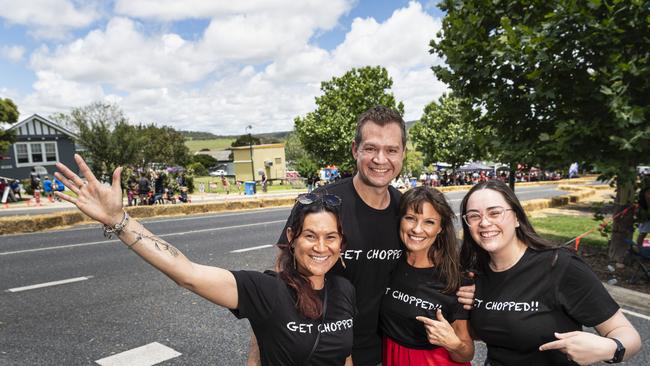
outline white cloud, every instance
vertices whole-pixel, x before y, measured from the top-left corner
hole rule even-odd
[[[419,3],[411,1],[406,8],[395,10],[391,17],[381,24],[371,18],[354,20],[350,31],[346,36],[344,41],[333,52],[334,63],[344,70],[365,65],[380,65],[386,67],[393,80],[393,92],[397,100],[403,101],[405,105],[405,119],[410,120],[419,119],[426,104],[440,96],[448,88],[437,80],[430,69],[431,65],[440,63],[439,59],[429,53],[429,43],[441,27],[441,21],[427,14]]]
[[[30,0],[28,4],[24,1],[16,0],[0,0],[0,17],[4,18],[11,23],[25,25],[31,27],[31,32],[36,36],[42,38],[57,39],[65,36],[69,30],[86,27],[99,18],[99,14],[93,4],[87,4],[83,6],[76,5],[76,2],[65,0]]]
[[[124,18],[113,18],[108,23],[105,31],[99,30],[92,31],[84,38],[76,40],[66,45],[60,45],[53,51],[43,48],[33,53],[30,65],[36,70],[47,70],[60,75],[65,79],[85,83],[108,83],[121,90],[128,91],[168,86],[200,80],[215,68],[215,63],[204,63],[194,57],[193,45],[188,43],[176,34],[165,34],[147,38],[138,31],[137,26],[132,20]]]
[[[37,77],[33,93],[22,103],[34,112],[47,114],[53,111],[64,111],[101,99],[117,102],[134,122],[153,122],[170,125],[180,129],[203,130],[219,134],[242,134],[246,125],[252,124],[257,133],[293,129],[293,118],[314,109],[314,96],[319,95],[320,82],[342,74],[353,66],[378,65],[386,67],[394,82],[393,91],[397,99],[405,102],[407,120],[419,118],[425,105],[439,96],[447,88],[435,79],[429,66],[440,61],[429,53],[429,42],[440,27],[440,21],[427,14],[419,3],[414,2],[394,12],[390,18],[380,24],[372,19],[355,19],[343,42],[331,52],[310,43],[316,31],[332,27],[349,8],[349,2],[294,1],[274,0],[255,5],[252,1],[232,2],[225,6],[203,1],[186,1],[177,6],[177,1],[120,1],[114,7],[121,16],[110,19],[104,28],[92,30],[80,39],[49,47],[42,47],[31,54],[30,65]],[[188,40],[175,33],[157,33],[146,26],[148,21],[196,18],[211,17],[210,24],[198,40]]]
[[[429,54],[429,42],[440,28],[440,21],[435,19],[423,11],[422,6],[416,2],[410,2],[408,7],[396,10],[391,17],[381,24],[372,18],[362,19],[358,18],[353,21],[351,30],[346,36],[344,42],[335,49],[334,56],[339,64],[352,66],[361,64],[370,65],[387,65],[403,68],[417,67],[431,64],[432,58]]]
[[[17,45],[10,46],[4,46],[0,47],[0,57],[4,58],[12,62],[18,62],[22,61],[24,55],[26,50],[23,46]]]
[[[250,0],[228,1],[182,0],[117,0],[115,6],[115,13],[122,15],[140,18],[167,21],[172,21],[190,19],[216,19],[238,15],[248,16],[259,14],[265,14],[281,20],[300,17],[305,18],[307,22],[313,23],[316,28],[329,29],[334,26],[341,15],[350,10],[354,2],[353,0],[303,0],[299,1],[291,0]]]
[[[61,75],[45,71],[40,71],[36,73],[38,79],[33,86],[34,92],[25,98],[22,103],[18,103],[22,110],[30,111],[28,114],[37,113],[45,115],[60,111],[69,112],[70,108],[74,106],[82,106],[104,98],[104,93],[100,84],[94,83],[80,83],[64,79]]]

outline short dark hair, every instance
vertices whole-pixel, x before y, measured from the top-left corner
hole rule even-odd
[[[446,283],[443,293],[452,293],[456,291],[461,284],[460,260],[459,245],[454,226],[455,215],[443,193],[434,188],[424,186],[420,186],[409,190],[401,197],[399,209],[400,222],[410,208],[417,213],[422,213],[423,207],[425,203],[430,203],[440,216],[441,226],[441,231],[428,251],[428,256],[432,263],[440,269],[440,273]]]
[[[479,190],[490,189],[501,194],[516,216],[520,226],[515,229],[516,237],[529,248],[539,251],[559,248],[558,245],[541,237],[535,230],[529,220],[520,202],[510,187],[500,180],[489,180],[479,183],[472,187],[462,200],[460,207],[461,213],[461,217],[466,214],[467,208],[467,203],[472,194]],[[489,259],[489,254],[475,242],[471,235],[470,229],[465,220],[461,220],[463,231],[463,241],[461,251],[461,264],[465,270],[474,270],[478,269],[483,271],[487,270]]]
[[[390,108],[380,105],[372,107],[360,115],[357,121],[356,134],[354,140],[356,146],[360,146],[362,139],[362,135],[361,131],[363,126],[368,122],[371,121],[381,126],[384,126],[390,123],[394,123],[398,124],[401,130],[402,138],[402,147],[405,148],[407,140],[406,129],[405,123],[400,113]]]

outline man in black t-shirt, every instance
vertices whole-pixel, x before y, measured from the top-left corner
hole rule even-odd
[[[381,340],[378,331],[379,308],[382,295],[391,273],[401,255],[401,248],[397,230],[399,222],[398,209],[400,193],[389,184],[401,171],[406,149],[406,135],[405,124],[399,113],[382,106],[376,106],[363,113],[358,119],[355,139],[352,143],[352,153],[356,161],[357,173],[353,176],[319,188],[315,191],[338,195],[342,199],[341,210],[344,232],[348,246],[341,256],[345,262],[345,268],[339,263],[329,272],[342,275],[351,281],[356,291],[357,314],[354,320],[354,345],[352,356],[355,366],[376,365],[381,362]],[[288,243],[283,231],[278,243]],[[249,364],[254,360],[256,350],[252,347]]]

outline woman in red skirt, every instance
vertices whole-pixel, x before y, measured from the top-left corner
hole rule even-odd
[[[433,188],[422,186],[410,190],[403,195],[400,204],[400,236],[406,250],[393,274],[382,300],[380,322],[383,335],[383,366],[426,365],[468,365],[474,354],[474,348],[468,327],[468,313],[457,300],[455,293],[461,283],[461,275],[459,267],[459,249],[453,222],[455,216],[443,194]]]

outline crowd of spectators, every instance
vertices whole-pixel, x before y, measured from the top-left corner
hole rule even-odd
[[[162,170],[148,170],[150,171],[130,174],[126,182],[127,201],[129,206],[138,205],[147,205],[183,202],[185,203],[189,201],[188,194],[188,189],[185,174],[181,171],[174,180]]]
[[[407,189],[419,184],[434,187],[439,187],[463,185],[472,185],[492,179],[499,179],[506,183],[509,181],[509,172],[504,170],[499,171],[489,170],[459,171],[454,172],[450,170],[438,170],[440,171],[424,172],[417,178],[406,175],[399,176],[393,180],[392,184],[395,188],[402,189]],[[515,176],[515,182],[526,182],[556,180],[562,179],[562,175],[557,172],[534,170],[528,171],[516,171]]]

